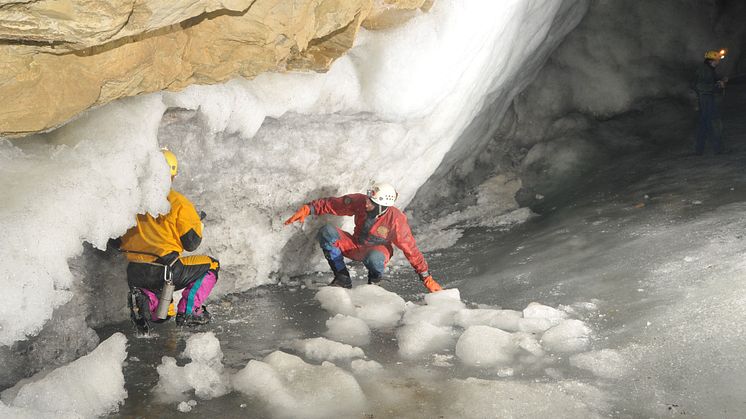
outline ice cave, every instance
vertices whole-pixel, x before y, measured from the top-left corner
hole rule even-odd
[[[0,229],[4,267],[0,281],[0,417],[15,418],[236,418],[735,418],[746,417],[746,68],[746,2],[735,0],[55,0],[0,0]],[[135,284],[139,269],[155,274],[154,286]],[[155,234],[170,234],[168,246],[153,245]],[[179,164],[164,161],[166,148]]]

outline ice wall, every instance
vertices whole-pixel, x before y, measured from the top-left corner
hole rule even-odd
[[[590,2],[590,7],[581,24],[566,37],[531,84],[509,104],[499,100],[487,108],[471,125],[487,132],[481,138],[489,139],[470,148],[454,147],[427,184],[420,189],[415,206],[432,209],[435,199],[466,202],[476,186],[498,174],[521,183],[523,188],[516,194],[520,205],[538,204],[536,197],[558,195],[574,185],[585,175],[615,155],[680,144],[693,146],[694,125],[696,118],[690,86],[696,67],[701,64],[704,51],[724,47],[731,49],[729,55],[720,68],[724,75],[738,73],[745,28],[742,23],[746,17],[746,6],[739,2],[715,2],[694,0],[634,1],[615,2],[595,0]],[[480,121],[491,121],[491,125],[481,128]]]

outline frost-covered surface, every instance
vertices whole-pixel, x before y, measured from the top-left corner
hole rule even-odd
[[[122,367],[127,354],[126,349],[127,339],[122,333],[117,333],[102,343],[91,353],[67,365],[46,373],[42,373],[20,383],[16,386],[3,392],[2,399],[8,406],[0,405],[0,413],[4,417],[72,417],[91,418],[115,412],[128,396],[124,386],[125,382]]]

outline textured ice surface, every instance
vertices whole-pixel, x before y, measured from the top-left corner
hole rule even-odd
[[[347,417],[359,415],[365,407],[366,399],[359,385],[353,376],[330,363],[325,363],[320,366],[308,364],[298,357],[277,350],[260,361],[253,360],[233,377],[233,385],[236,390],[250,396],[255,397],[266,403],[273,416],[283,418],[312,418]]]
[[[486,367],[509,364],[518,352],[518,346],[510,333],[494,328],[487,326],[471,326],[461,335],[456,346],[456,355],[465,365],[474,366]]]
[[[2,402],[0,402],[0,417],[18,419],[81,419],[83,416],[70,412],[57,412],[53,413],[45,412],[28,408],[11,407],[6,405]]]
[[[519,321],[522,317],[521,311],[509,310],[481,309],[465,309],[457,312],[454,319],[455,323],[459,326],[465,329],[471,326],[478,325],[482,325],[489,326],[510,332],[514,332],[519,330]]]
[[[372,360],[367,360],[357,359],[352,361],[350,366],[354,374],[362,376],[367,376],[369,377],[381,371],[385,368],[381,364],[377,362]]]
[[[483,418],[490,417],[521,418],[588,418],[599,417],[590,407],[588,403],[555,384],[532,383],[526,384],[516,382],[496,381],[469,378],[464,380],[452,379],[444,392],[448,395],[444,413],[445,417]]]
[[[161,365],[157,367],[159,381],[155,388],[156,395],[163,401],[174,401],[188,398],[185,393],[193,389],[196,396],[202,399],[209,399],[221,396],[230,390],[228,375],[224,370],[222,362],[223,354],[218,340],[212,332],[193,334],[188,340],[182,356],[192,360],[184,366],[178,366],[176,361],[173,357],[163,356]]]
[[[370,329],[366,323],[360,319],[354,317],[338,314],[326,321],[327,330],[324,334],[330,339],[356,346],[362,346],[367,345],[370,341]]]
[[[302,339],[294,341],[292,345],[293,349],[303,354],[307,359],[315,361],[332,361],[348,360],[352,358],[364,358],[365,354],[361,348],[338,342],[333,341],[322,337]]]
[[[542,335],[541,340],[542,345],[548,350],[552,352],[578,352],[587,349],[590,343],[590,339],[591,329],[583,322],[576,319],[563,320],[557,325],[548,330]]]
[[[401,297],[376,285],[363,285],[349,290],[337,287],[324,287],[317,293],[315,298],[321,303],[322,307],[333,314],[342,314],[356,317],[362,320],[370,327],[374,329],[392,327],[398,323],[404,311],[405,303]]]
[[[421,323],[427,323],[437,326],[450,326],[454,324],[454,317],[457,312],[465,307],[464,303],[460,299],[458,289],[447,289],[442,291],[425,295],[425,301],[426,305],[417,305],[410,302],[406,307],[402,322],[407,325]]]
[[[11,406],[7,417],[23,417],[27,415],[35,417],[79,417],[91,418],[115,412],[127,396],[124,386],[124,377],[122,371],[122,366],[127,354],[126,347],[127,339],[123,334],[117,333],[102,343],[91,353],[67,365],[47,373],[42,373],[4,392],[2,396],[4,402]],[[0,413],[9,408],[0,406]],[[16,410],[12,408],[20,408],[24,410]]]
[[[534,302],[531,302],[523,311],[523,317],[528,319],[529,318],[541,318],[550,320],[555,325],[559,323],[563,319],[567,317],[566,313],[551,307]]]
[[[409,359],[421,358],[424,355],[453,347],[454,340],[451,327],[436,326],[430,323],[423,321],[417,321],[419,322],[409,323],[398,329],[396,334],[399,347],[399,353],[402,358]]]
[[[600,377],[610,379],[617,379],[621,378],[627,374],[629,368],[629,364],[619,352],[611,349],[601,349],[603,350],[572,355],[570,358],[570,363],[579,368],[587,370]]]

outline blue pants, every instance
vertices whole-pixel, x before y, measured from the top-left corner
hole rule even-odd
[[[385,246],[379,245],[370,246],[357,244],[349,233],[339,229],[332,225],[326,224],[319,231],[317,236],[319,241],[320,246],[333,272],[336,273],[347,269],[344,261],[344,257],[362,262],[368,270],[368,277],[372,282],[376,282],[381,279],[386,265],[390,257],[390,252]]]
[[[720,116],[715,101],[715,96],[711,94],[699,94],[699,121],[695,151],[698,155],[704,152],[705,143],[708,137],[711,136],[712,145],[715,153],[721,153],[721,134],[722,124],[720,120]]]

